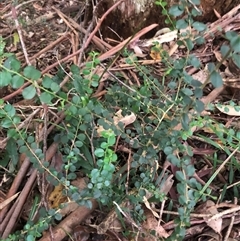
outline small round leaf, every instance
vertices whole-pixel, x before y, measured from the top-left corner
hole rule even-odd
[[[41,76],[41,72],[33,67],[34,66],[28,66],[26,67],[25,67],[23,72],[25,77],[26,77],[33,80],[38,80]]]
[[[32,85],[31,85],[27,87],[22,91],[22,95],[24,99],[32,99],[36,94],[36,88]]]

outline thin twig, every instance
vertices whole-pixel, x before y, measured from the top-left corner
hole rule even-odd
[[[21,44],[25,58],[26,61],[29,66],[31,65],[31,64],[29,60],[28,55],[24,41],[22,35],[22,33],[17,17],[16,9],[13,5],[11,8],[12,12],[12,16],[15,22],[15,23],[18,33]]]

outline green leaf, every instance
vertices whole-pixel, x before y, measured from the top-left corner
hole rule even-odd
[[[41,72],[33,67],[34,66],[28,66],[26,67],[25,67],[23,72],[24,76],[28,78],[28,79],[37,80],[41,77]]]
[[[9,59],[8,57],[4,63],[4,66],[8,69],[10,69],[16,72],[19,72],[21,65],[21,64],[16,58],[13,54],[11,57],[10,55]]]
[[[11,159],[14,166],[15,167],[17,166],[18,160],[19,154],[18,156],[18,151],[17,151],[18,149],[16,143],[16,141],[12,138],[10,138],[7,143],[6,148],[7,151],[9,155],[10,160]]]
[[[186,95],[189,96],[193,95],[193,91],[191,89],[187,88],[184,88],[180,90]]]
[[[194,175],[195,171],[195,169],[193,165],[189,165],[185,168],[186,174],[188,177],[189,177]]]
[[[84,141],[86,139],[86,135],[81,133],[81,134],[78,135],[77,138],[78,139],[81,141]]]
[[[88,69],[83,69],[82,72],[83,75],[88,75],[92,72]],[[91,66],[91,68],[92,68],[92,67]]]
[[[18,133],[16,129],[8,129],[7,132],[7,137],[10,138],[16,138],[18,135]]]
[[[175,176],[177,180],[181,182],[184,181],[185,181],[185,177],[182,171],[176,171],[176,172]]]
[[[167,146],[164,148],[164,152],[167,156],[168,155],[173,153],[173,148],[169,146]]]
[[[185,130],[188,130],[189,128],[189,118],[188,113],[183,113],[182,118],[182,125]]]
[[[10,72],[4,70],[0,72],[0,87],[4,87],[9,85],[11,83],[11,79],[12,77]]]
[[[204,38],[201,36],[200,36],[196,38],[196,44],[201,45],[205,43],[205,38]]]
[[[31,234],[29,234],[26,239],[26,241],[35,241],[35,237]]]
[[[80,97],[78,96],[73,96],[72,98],[72,102],[75,104],[79,104],[80,102]]]
[[[215,64],[213,63],[208,63],[207,67],[208,67],[209,72],[211,72],[215,70]]]
[[[195,5],[200,5],[200,0],[191,0],[191,3]]]
[[[111,147],[112,146],[114,145],[116,141],[116,137],[114,135],[110,135],[108,138],[108,143]]]
[[[218,72],[214,71],[210,74],[210,80],[214,87],[217,88],[222,86],[223,85],[223,81],[221,76]]]
[[[191,8],[191,13],[193,17],[196,17],[201,15],[203,13],[201,11],[194,8],[192,10]]]
[[[2,119],[1,126],[1,127],[6,128],[8,128],[12,126],[12,121],[9,119],[4,119],[3,121]]]
[[[200,32],[206,30],[206,25],[200,22],[197,22],[197,21],[193,23],[192,26],[193,28]]]
[[[32,85],[31,85],[27,87],[22,91],[22,95],[24,99],[32,99],[36,94],[36,88]]]
[[[197,98],[201,98],[203,96],[203,92],[202,88],[195,88],[194,92],[194,96]]]
[[[204,110],[205,106],[204,108],[204,103],[201,101],[197,99],[195,103],[197,112],[200,113]]]
[[[39,96],[41,102],[43,103],[50,104],[53,97],[50,93],[44,92],[40,94],[40,98]]]
[[[80,70],[78,66],[73,64],[73,66],[72,64],[70,68],[72,73],[78,75],[80,74]]]
[[[43,87],[49,89],[50,88],[53,81],[50,77],[46,76],[44,76],[42,82]]]
[[[176,28],[180,30],[181,29],[186,29],[188,26],[188,22],[184,19],[179,19],[181,20],[177,20],[176,24]]]
[[[113,162],[117,161],[118,157],[117,154],[114,153],[111,158],[111,162]]]
[[[185,42],[188,49],[190,51],[193,49],[194,45],[193,41],[192,40],[188,38],[189,39],[185,39]]]
[[[52,82],[50,87],[52,91],[56,93],[57,92],[60,90],[60,87],[57,83],[53,82]]]
[[[108,143],[106,142],[102,142],[100,146],[101,148],[105,149],[109,147]]]
[[[194,55],[190,55],[188,59],[188,61],[192,66],[196,68],[200,68],[201,64],[200,60],[195,56]]]
[[[228,53],[230,49],[229,46],[225,45],[222,45],[220,49],[220,50],[222,57],[225,57],[227,53]]]
[[[83,142],[81,141],[76,141],[75,144],[75,146],[80,147],[82,147],[83,146]]]
[[[14,117],[16,113],[16,111],[14,107],[10,104],[6,104],[4,107],[4,110],[8,113],[6,114],[10,117]]]
[[[97,83],[99,82],[94,80],[92,81],[91,82],[91,86],[93,87],[97,87],[99,83]]]
[[[17,89],[21,87],[24,83],[24,78],[22,76],[18,75],[14,75],[11,81],[11,84],[12,88]]]
[[[181,5],[176,5],[172,6],[169,10],[169,14],[174,16],[175,17],[182,15],[184,11],[184,7]]]
[[[72,180],[76,179],[76,177],[77,177],[75,173],[70,173],[67,175],[67,179]]]
[[[76,115],[78,110],[77,111],[77,107],[73,105],[71,105],[68,109],[68,110],[71,114],[72,115]]]
[[[227,32],[226,33],[226,38],[230,41],[230,45],[231,47],[234,51],[235,52],[239,52],[240,54],[240,37],[238,33],[233,31],[229,31]]]
[[[233,61],[237,66],[240,70],[240,54],[234,53],[232,56]],[[240,46],[240,43],[239,44]]]
[[[11,64],[10,62],[12,70],[16,71],[14,72],[19,72],[20,68],[21,68],[21,64],[20,61],[18,61],[15,57],[15,56],[12,58],[10,56],[9,60],[11,58]]]
[[[103,157],[104,155],[104,150],[100,148],[97,148],[94,152],[95,156],[99,157]]]

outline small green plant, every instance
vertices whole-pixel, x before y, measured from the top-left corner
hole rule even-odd
[[[71,74],[64,90],[61,85],[62,80],[67,74],[61,68],[54,77],[44,76],[33,66],[22,68],[20,62],[13,54],[5,53],[5,42],[0,37],[0,87],[10,87],[15,90],[25,86],[21,93],[24,100],[33,100],[40,106],[47,106],[49,112],[55,117],[64,114],[64,120],[56,124],[53,117],[46,125],[46,119],[39,117],[37,111],[26,121],[22,117],[23,110],[1,99],[0,104],[0,118],[1,130],[8,140],[4,157],[4,167],[11,162],[11,171],[16,172],[19,152],[27,155],[33,166],[40,174],[45,173],[47,181],[55,186],[60,184],[64,186],[64,194],[80,205],[92,206],[90,200],[94,197],[102,206],[113,207],[113,201],[121,202],[126,198],[132,202],[132,210],[128,211],[139,225],[144,219],[142,206],[147,196],[149,202],[161,203],[165,200],[170,208],[177,202],[179,216],[175,219],[176,227],[169,240],[181,240],[185,237],[186,228],[190,226],[190,215],[199,201],[204,201],[209,198],[216,199],[209,188],[212,179],[204,186],[197,181],[194,176],[196,169],[192,161],[193,151],[186,141],[190,139],[202,140],[216,148],[216,152],[222,151],[230,155],[232,150],[238,148],[240,137],[239,130],[228,128],[209,117],[199,116],[205,107],[201,100],[204,88],[208,83],[215,87],[221,86],[223,82],[221,76],[218,71],[221,64],[208,64],[208,76],[204,84],[195,79],[186,71],[190,66],[199,69],[203,68],[200,60],[191,53],[195,46],[204,43],[204,34],[207,28],[205,24],[193,20],[196,16],[201,15],[199,8],[200,0],[187,1],[180,0],[178,5],[173,6],[167,11],[165,0],[156,2],[162,9],[163,14],[167,16],[166,23],[173,29],[179,30],[178,45],[185,49],[185,56],[175,59],[168,55],[167,51],[160,52],[164,71],[162,78],[153,77],[150,67],[138,64],[137,57],[126,49],[122,50],[127,62],[134,66],[141,80],[140,87],[123,84],[121,73],[117,73],[114,78],[109,79],[107,92],[102,100],[92,97],[93,93],[99,85],[102,75],[96,74],[95,70],[100,64],[96,52],[90,53],[91,60],[81,69],[75,65],[70,66]],[[58,210],[52,209],[41,209],[39,219],[33,223],[32,213],[23,229],[9,236],[5,241],[24,240],[33,241],[40,237],[49,226],[62,218]],[[45,125],[46,130],[50,125],[54,125],[54,132],[48,134],[48,142],[58,142],[58,148],[62,155],[62,164],[58,168],[49,165],[49,160],[45,160],[45,151],[47,140],[43,140],[44,132],[39,140],[33,135],[33,131],[25,127],[31,121]],[[234,32],[226,32],[225,37],[230,46],[223,45],[220,49],[223,59],[232,58],[235,64],[240,68],[239,57],[240,50],[239,45],[240,37]],[[161,189],[170,175],[167,171],[162,178],[161,175],[165,159],[175,168],[177,200],[171,200]],[[117,109],[121,109],[123,117],[133,112],[137,118],[130,126],[114,123],[114,116]],[[71,184],[72,180],[76,179],[78,170],[89,178],[87,188],[81,191]],[[201,133],[194,134],[192,128],[196,126],[209,128],[222,143],[217,143]],[[234,171],[240,169],[237,159],[232,157],[228,165],[230,170],[229,183],[233,183]],[[115,147],[120,142],[125,147],[131,150],[131,156],[126,158],[126,153],[121,153]],[[216,154],[212,159],[215,169],[220,164]],[[230,103],[232,107],[237,107],[235,103]],[[36,203],[32,212],[36,211]],[[191,117],[188,113],[195,113]],[[238,195],[236,188],[234,195]]]
[[[115,143],[116,139],[114,132],[110,130],[106,131],[101,131],[101,136],[107,140],[102,142],[101,141],[100,147],[95,149],[94,153],[97,158],[96,164],[97,168],[92,169],[91,173],[90,174],[91,181],[88,185],[88,187],[94,198],[99,199],[102,204],[106,204],[109,203],[112,198],[113,193],[112,192],[113,188],[112,187],[113,183],[112,182],[114,172],[115,172],[117,157],[116,153],[111,149]]]

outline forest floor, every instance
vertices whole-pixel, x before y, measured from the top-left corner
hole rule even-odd
[[[85,2],[73,1],[26,1],[14,6],[8,1],[0,2],[0,34],[1,38],[0,61],[1,67],[0,86],[1,111],[5,105],[13,106],[21,119],[16,128],[39,140],[38,143],[45,156],[54,163],[57,171],[62,171],[56,167],[64,162],[65,154],[59,146],[55,145],[54,136],[60,129],[54,127],[58,125],[66,129],[72,125],[60,110],[62,103],[60,99],[49,105],[41,103],[34,97],[29,99],[29,93],[24,92],[24,88],[28,88],[30,82],[26,81],[20,86],[10,86],[4,84],[3,66],[7,66],[6,59],[13,53],[20,62],[22,68],[33,66],[44,76],[59,80],[58,84],[67,97],[69,102],[73,101],[70,87],[72,66],[78,66],[81,72],[94,57],[94,53],[99,53],[91,75],[101,76],[101,80],[95,88],[93,83],[91,96],[101,102],[106,103],[108,93],[113,81],[127,88],[130,93],[134,89],[144,87],[145,81],[136,66],[143,66],[154,79],[163,79],[165,71],[158,42],[162,44],[161,49],[168,52],[169,56],[174,59],[186,56],[186,49],[178,47],[178,33],[173,30],[158,33],[150,39],[144,39],[144,35],[158,26],[154,24],[147,26],[128,39],[122,41],[99,37],[105,16],[96,23],[94,16],[90,22],[91,10],[86,8]],[[167,239],[177,226],[174,221],[179,215],[178,189],[175,182],[178,168],[166,160],[166,153],[159,155],[163,150],[158,151],[160,167],[157,180],[164,181],[164,186],[159,189],[167,197],[160,202],[149,201],[147,194],[142,197],[141,207],[146,218],[142,223],[137,221],[129,214],[133,211],[131,200],[126,198],[117,204],[105,206],[91,198],[90,209],[84,206],[77,207],[75,202],[64,196],[64,186],[58,185],[54,188],[51,182],[44,180],[44,174],[33,166],[24,152],[18,150],[15,141],[12,142],[1,112],[0,160],[0,235],[2,240],[15,233],[9,240],[52,240],[91,240],[158,240],[146,230],[153,230],[161,240]],[[185,231],[185,240],[240,240],[240,175],[239,124],[240,76],[239,59],[223,59],[221,46],[229,44],[223,34],[231,30],[240,35],[240,4],[231,11],[214,22],[207,23],[208,29],[203,36],[205,43],[191,49],[190,54],[200,60],[202,68],[188,67],[186,73],[203,85],[201,103],[215,107],[201,111],[201,115],[212,120],[215,131],[204,124],[199,122],[191,128],[191,138],[184,138],[180,141],[190,148],[193,154],[191,159],[195,169],[193,176],[202,186],[211,189],[212,193],[196,205],[189,217],[189,225]],[[130,162],[139,151],[119,137],[114,144],[114,150],[121,159],[116,169],[126,168],[120,175],[124,176],[125,184],[120,183],[126,190],[126,196],[134,196],[129,177],[141,182],[132,174]],[[68,210],[64,209],[60,211],[62,219],[53,221],[43,235],[24,236],[28,230],[25,225],[30,221],[31,225],[47,221],[40,221],[40,207],[59,209],[59,205],[64,202],[68,203]],[[207,67],[208,63],[214,63],[223,82],[222,86],[218,86],[218,76],[215,88],[205,80],[208,78]],[[136,119],[140,120],[139,115],[132,113],[124,117],[120,116],[117,122],[122,122],[127,133],[134,132],[134,123]],[[70,183],[81,190],[86,184],[86,173],[79,168],[75,179]],[[136,58],[136,65],[126,61],[124,48]],[[46,88],[43,81],[37,78],[36,96],[42,91],[41,87]],[[183,124],[177,123],[173,130],[185,132]],[[187,110],[191,120],[195,114],[191,110]],[[165,95],[173,95],[173,91],[169,88]],[[216,134],[224,129],[222,139]],[[165,119],[171,118],[166,111]],[[38,204],[34,203],[39,194]],[[140,129],[146,128],[142,122]],[[142,232],[147,237],[141,237]],[[240,50],[234,51],[239,55]],[[158,97],[152,96],[153,101]],[[44,121],[38,123],[39,118]],[[49,117],[45,119],[47,112]]]

